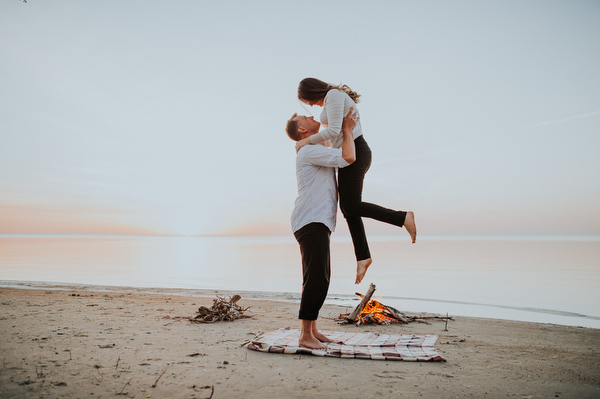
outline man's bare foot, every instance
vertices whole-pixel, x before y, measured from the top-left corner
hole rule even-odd
[[[323,343],[344,343],[341,341],[334,341],[327,337],[325,335],[318,331],[317,327],[317,323],[316,320],[311,322],[311,330],[312,334],[315,338]]]
[[[408,211],[406,216],[404,224],[404,226],[409,234],[413,243],[415,243],[417,234],[416,224],[415,221],[414,212],[410,211]]]
[[[341,341],[334,341],[327,337],[321,333],[315,328],[314,330],[313,328],[313,336],[318,340],[324,343],[344,343]]]
[[[360,284],[365,275],[367,270],[371,264],[373,259],[369,258],[367,259],[358,261],[357,264],[357,273],[356,277],[355,284]]]
[[[298,342],[300,347],[301,346],[306,347],[312,349],[319,349],[323,350],[327,349],[325,345],[320,341],[312,335],[307,335],[305,336],[301,336]]]
[[[321,333],[317,331],[313,331],[313,336],[318,340],[323,343],[331,343],[335,341],[333,341]]]

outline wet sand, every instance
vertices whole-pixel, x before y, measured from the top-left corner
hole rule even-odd
[[[111,292],[96,291],[91,288],[67,290],[0,288],[0,398],[150,398],[307,398],[369,398],[373,397],[432,398],[596,398],[600,397],[600,330],[576,327],[460,317],[449,322],[447,332],[443,321],[384,326],[367,326],[339,325],[333,319],[350,309],[331,306],[323,307],[319,324],[323,330],[354,331],[393,334],[433,334],[439,337],[435,348],[448,361],[427,363],[328,358],[305,355],[268,354],[248,350],[241,345],[257,334],[288,326],[298,328],[297,303],[260,300],[242,297],[240,305],[252,307],[247,313],[253,318],[210,324],[194,324],[182,318],[193,316],[200,305],[211,306],[213,297],[197,297],[179,293],[144,293],[139,290],[119,288]]]

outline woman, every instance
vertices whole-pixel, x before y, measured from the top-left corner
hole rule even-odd
[[[416,242],[416,227],[413,212],[397,211],[362,201],[362,193],[364,177],[371,164],[371,151],[363,136],[360,121],[358,121],[353,131],[356,153],[356,161],[348,167],[338,169],[338,187],[340,199],[340,208],[347,222],[354,246],[357,263],[357,272],[355,284],[360,283],[372,261],[364,228],[362,217],[366,217],[401,227],[404,226],[411,237],[412,242]],[[301,81],[298,88],[298,96],[299,100],[311,106],[315,105],[323,107],[320,117],[321,124],[326,128],[318,133],[298,142],[296,146],[297,150],[306,144],[316,144],[323,141],[331,140],[333,146],[339,148],[343,140],[343,135],[341,129],[344,116],[353,108],[358,111],[356,105],[360,96],[346,85],[335,86],[314,78],[306,78]]]

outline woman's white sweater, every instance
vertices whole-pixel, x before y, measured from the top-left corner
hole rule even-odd
[[[334,148],[340,148],[343,141],[342,125],[344,116],[346,116],[351,108],[354,107],[358,114],[358,109],[355,103],[348,94],[337,89],[331,89],[326,95],[324,99],[324,103],[322,112],[320,116],[320,122],[325,129],[309,137],[312,144],[316,144],[330,139]],[[356,125],[353,130],[353,137],[355,139],[362,134],[362,129],[359,118]]]

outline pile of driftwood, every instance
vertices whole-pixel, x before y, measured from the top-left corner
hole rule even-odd
[[[354,324],[358,326],[364,324],[379,324],[388,325],[394,323],[406,323],[428,319],[452,320],[452,317],[426,316],[408,316],[392,307],[371,299],[376,287],[374,284],[370,284],[369,288],[364,296],[359,293],[355,293],[362,298],[360,302],[356,307],[352,313],[346,314],[340,314],[338,321],[341,324]]]
[[[221,297],[217,296],[217,298],[213,300],[213,304],[211,308],[208,308],[202,305],[198,310],[196,316],[188,318],[190,321],[196,323],[213,323],[219,321],[233,321],[242,318],[249,318],[253,316],[243,315],[249,308],[243,308],[236,303],[241,299],[241,296],[236,294],[232,297]]]

